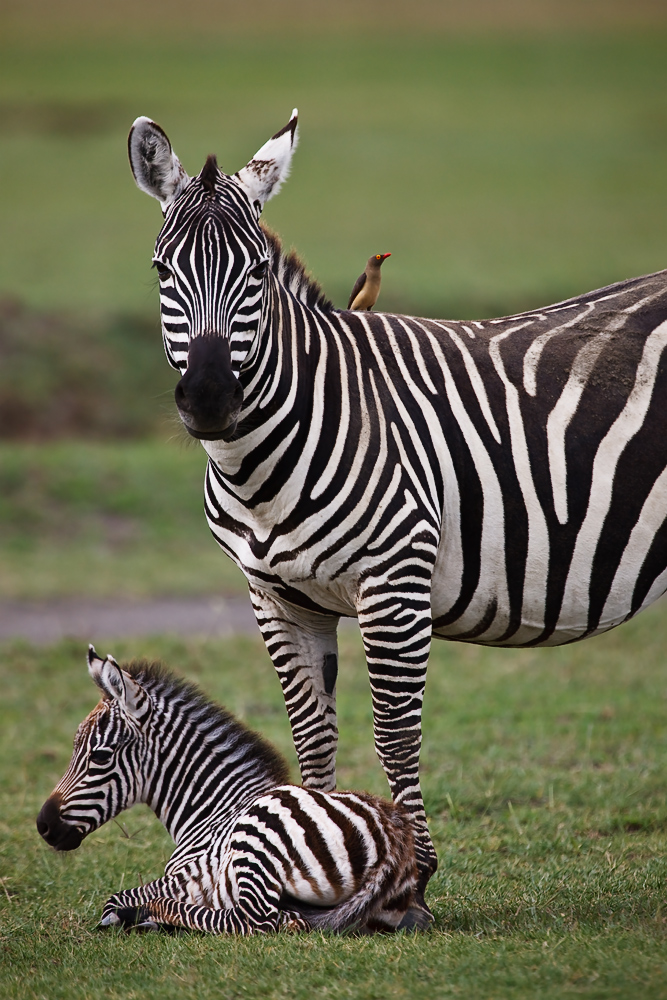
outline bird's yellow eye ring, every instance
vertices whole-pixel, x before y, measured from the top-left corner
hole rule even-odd
[[[376,255],[376,259],[379,260],[380,260],[382,255]]]

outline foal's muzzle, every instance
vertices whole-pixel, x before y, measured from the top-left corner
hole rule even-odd
[[[175,388],[175,398],[181,420],[190,435],[201,440],[217,440],[229,437],[233,434],[243,399],[243,390],[232,370],[229,343],[222,335],[200,335],[191,340],[188,352],[188,368]]]
[[[57,796],[51,796],[44,804],[37,818],[36,823],[38,832],[49,845],[60,851],[68,851],[78,849],[85,835],[77,828],[63,821],[60,813],[59,800]]]

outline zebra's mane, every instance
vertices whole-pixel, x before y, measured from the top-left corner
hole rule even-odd
[[[122,669],[143,686],[153,698],[169,700],[173,697],[178,698],[180,711],[204,730],[203,737],[214,747],[218,736],[228,744],[230,733],[251,752],[253,757],[264,765],[277,784],[289,782],[289,771],[287,763],[278,750],[259,734],[252,730],[221,706],[207,698],[195,684],[174,674],[159,661],[137,660],[120,665]]]
[[[261,227],[268,244],[271,269],[283,285],[298,299],[310,308],[326,313],[333,312],[335,307],[331,301],[327,298],[318,282],[308,272],[306,266],[293,248],[285,253],[279,236],[270,230],[265,224],[261,223]]]

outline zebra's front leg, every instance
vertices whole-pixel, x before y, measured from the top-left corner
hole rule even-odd
[[[159,897],[140,905],[120,909],[117,924],[127,930],[161,930],[184,929],[219,935],[228,934],[245,936],[260,933],[274,933],[280,930],[299,931],[310,931],[310,925],[299,913],[280,910],[275,905],[262,910],[248,911],[241,900],[237,907],[226,909],[216,909],[163,897]]]
[[[210,906],[193,903],[184,898],[181,889],[177,886],[177,897],[171,897],[167,878],[163,880],[165,893],[156,897],[151,890],[142,900],[137,889],[111,897],[104,912],[112,904],[108,923],[129,930],[185,929],[215,934],[251,935],[257,933],[272,933],[282,929],[306,931],[311,928],[306,919],[296,912],[280,910],[279,905],[283,887],[267,867],[263,849],[259,851],[233,851],[228,870],[221,873],[220,880],[223,887],[218,900],[222,905]],[[228,890],[230,885],[234,887],[231,899]],[[160,883],[151,883],[151,889]]]
[[[414,577],[379,586],[377,580],[369,580],[360,597],[358,608],[359,620],[369,672],[373,706],[375,748],[387,777],[393,799],[407,807],[412,814],[415,828],[415,843],[419,873],[418,891],[422,898],[428,881],[437,868],[437,858],[428,829],[419,778],[419,759],[422,736],[421,725],[422,708],[431,638],[431,619],[430,591],[415,587]]]
[[[106,901],[99,924],[100,928],[116,926],[133,926],[137,921],[132,916],[132,911],[137,911],[151,900],[161,897],[167,897],[177,900],[187,901],[188,897],[187,880],[176,876],[166,876],[142,886],[124,890],[113,895]]]
[[[336,785],[335,763],[338,735],[336,712],[336,682],[338,666],[337,639],[338,617],[311,613],[281,601],[263,591],[250,587],[250,596],[261,633],[280,679],[304,786],[330,792]]]

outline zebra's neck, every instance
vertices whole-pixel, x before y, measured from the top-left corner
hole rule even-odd
[[[252,801],[265,792],[288,780],[286,764],[276,750],[219,707],[208,702],[186,685],[175,682],[174,689],[155,698],[154,725],[149,738],[142,800],[153,810],[179,847],[201,834],[201,829],[214,821],[218,832]]]
[[[324,383],[328,362],[327,338],[340,330],[340,315],[332,309],[309,303],[308,298],[320,293],[316,285],[314,292],[309,285],[304,290],[299,283],[307,281],[299,271],[289,284],[284,274],[286,257],[282,255],[268,276],[267,301],[256,343],[241,374],[244,399],[234,440],[202,442],[209,456],[216,462],[231,491],[242,500],[244,489],[244,464],[248,455],[253,469],[266,458],[269,464],[278,465],[286,449],[293,446],[300,450],[304,447],[303,435],[314,431],[313,419],[324,395]],[[339,395],[329,392],[327,400],[327,420],[335,424]],[[272,436],[276,433],[281,446],[276,450]]]

